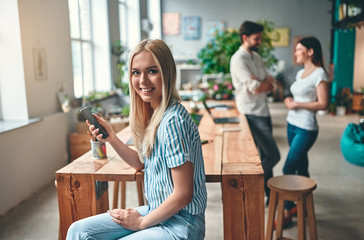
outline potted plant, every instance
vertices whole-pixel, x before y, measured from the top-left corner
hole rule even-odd
[[[241,44],[239,30],[237,29],[227,29],[229,30],[217,31],[215,33],[215,37],[208,42],[204,48],[202,48],[198,54],[198,57],[201,63],[202,69],[202,74],[224,73],[225,74],[230,72],[230,60],[232,55],[237,51]],[[262,33],[262,43],[259,48],[258,52],[265,62],[267,68],[271,67],[278,62],[277,58],[273,55],[272,50],[273,52],[274,48],[272,44],[272,40],[279,40],[279,34],[273,34],[274,30],[274,23],[264,19],[257,22],[265,27]]]
[[[240,42],[239,33],[237,29],[229,29],[222,31],[216,31],[215,36],[212,40],[208,42],[204,48],[202,48],[198,54],[198,57],[201,63],[202,71],[203,74],[224,73],[230,73],[230,60],[231,56],[235,53],[241,44]]]
[[[216,31],[214,36],[198,54],[203,74],[222,74],[224,80],[221,82],[216,81],[209,83],[208,96],[217,99],[231,99],[233,95],[234,90],[231,83],[231,77],[229,82],[225,76],[230,73],[230,60],[233,54],[238,50],[241,45],[239,29],[228,29],[221,31]],[[273,67],[278,61],[276,57],[272,53],[273,49],[272,40],[279,40],[279,34],[273,34],[274,30],[274,23],[266,20],[261,20],[257,22],[264,27],[264,31],[262,33],[262,43],[258,49],[258,53],[264,60],[267,68]]]
[[[116,40],[112,45],[112,50],[111,48],[112,55],[116,56],[118,60],[116,65],[118,70],[119,74],[114,80],[114,85],[116,88],[116,93],[118,94],[123,105],[125,104],[129,104],[130,100],[129,99],[129,84],[127,80],[126,82],[124,78],[126,71],[127,73],[127,59],[128,49],[124,46],[122,45],[120,40]]]
[[[341,116],[345,115],[348,111],[350,108],[352,102],[352,98],[351,93],[349,88],[343,88],[336,96],[335,101],[337,106],[336,107],[336,115]]]
[[[216,100],[224,100],[233,99],[234,93],[234,87],[233,87],[231,78],[227,78],[222,81],[212,81],[208,83],[208,87],[207,96]]]
[[[329,104],[328,111],[330,115],[334,116],[336,114],[337,104],[334,102],[330,102]]]

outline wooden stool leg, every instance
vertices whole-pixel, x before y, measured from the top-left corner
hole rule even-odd
[[[62,240],[61,231],[60,232],[61,226],[60,227],[60,222],[59,220],[59,225],[58,236],[58,240]]]
[[[121,199],[121,209],[125,209],[126,203],[126,183],[125,181],[121,181],[120,183]]]
[[[277,201],[277,192],[273,190],[271,190],[270,195],[269,209],[268,214],[267,225],[266,236],[266,240],[272,240],[273,235],[273,231],[274,225],[273,227],[274,222],[276,209]]]
[[[306,204],[307,208],[306,206],[308,221],[308,222],[310,234],[310,240],[317,240],[317,232],[316,225],[315,212],[314,207],[313,196],[312,191],[307,197]]]
[[[114,181],[113,199],[113,209],[116,209],[118,206],[118,195],[119,183],[118,181]]]
[[[275,239],[279,239],[282,238],[283,230],[283,225],[284,207],[284,199],[278,197],[279,200],[278,201],[277,218],[276,234]]]
[[[139,202],[139,206],[143,206],[144,204],[144,195],[143,193],[144,191],[143,186],[144,188],[143,183],[142,181],[137,181],[136,183],[137,187],[138,197]]]
[[[302,195],[298,197],[297,204],[297,220],[298,238],[300,240],[306,240],[305,215],[305,207],[306,209],[305,198],[303,194]]]

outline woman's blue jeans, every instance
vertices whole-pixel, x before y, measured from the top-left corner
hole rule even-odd
[[[101,214],[82,219],[73,223],[70,227],[67,234],[67,240],[113,240],[117,239],[128,240],[157,240],[164,239],[168,240],[177,239],[191,239],[200,240],[204,239],[205,233],[205,219],[204,214],[192,215],[182,209],[180,212],[163,222],[155,226],[138,231],[131,231],[114,222],[108,213]],[[142,206],[135,209],[143,216],[148,214],[148,206]]]
[[[318,134],[318,130],[311,131],[300,128],[288,123],[287,127],[287,131],[288,141],[290,147],[283,170],[283,174],[294,174],[309,177],[308,164],[309,166],[308,157],[308,152],[315,142],[317,138]],[[285,202],[285,209],[290,209],[295,205],[291,202]]]

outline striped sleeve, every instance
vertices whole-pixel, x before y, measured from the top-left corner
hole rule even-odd
[[[165,150],[165,158],[167,162],[167,166],[170,168],[174,168],[183,164],[190,160],[190,154],[189,150],[190,150],[193,138],[191,135],[192,130],[189,123],[185,119],[185,117],[180,115],[182,113],[175,113],[166,121],[164,138]]]

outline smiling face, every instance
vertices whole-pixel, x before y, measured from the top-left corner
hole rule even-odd
[[[254,33],[248,36],[247,35],[243,35],[243,43],[245,43],[247,48],[248,48],[253,51],[258,51],[258,49],[262,42],[262,33],[260,32],[256,32],[258,33]]]
[[[133,88],[138,94],[144,102],[149,102],[154,110],[158,107],[162,99],[162,76],[153,57],[151,53],[147,51],[142,51],[134,56],[132,60],[131,67],[131,71],[132,75],[131,79]]]
[[[296,46],[295,53],[295,59],[298,64],[303,64],[308,61],[312,61],[313,50],[312,49],[308,49],[300,43],[299,42]]]

